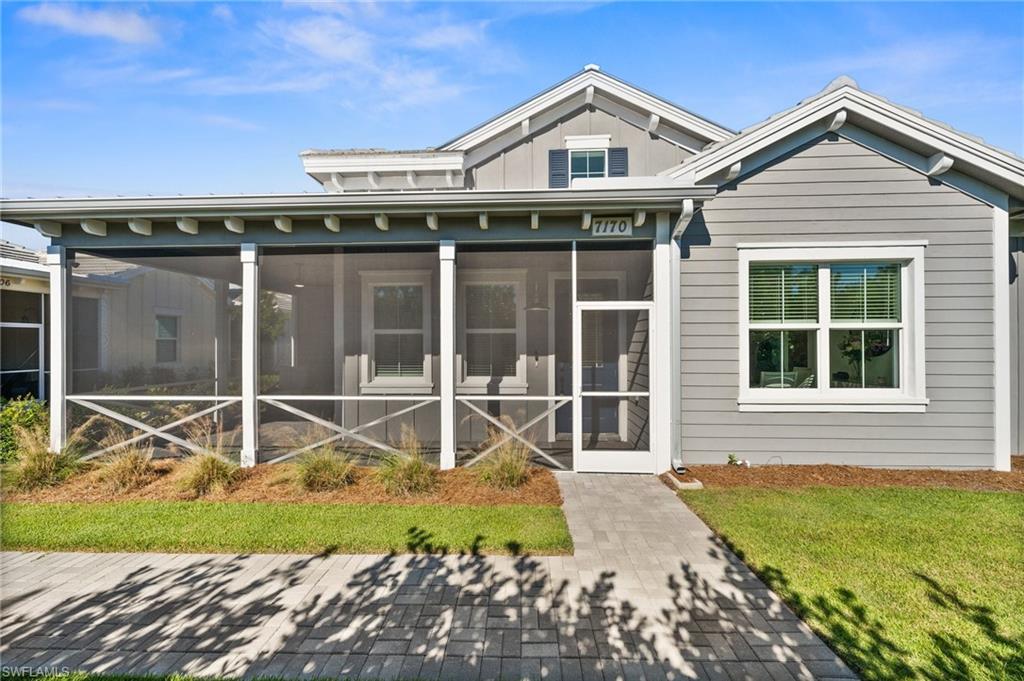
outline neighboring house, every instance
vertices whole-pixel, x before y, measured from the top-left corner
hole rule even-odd
[[[756,463],[843,463],[876,466],[1009,469],[1011,452],[1021,452],[1022,324],[1024,304],[1019,277],[1024,160],[867,92],[843,77],[795,107],[738,133],[590,67],[439,147],[411,151],[311,150],[300,154],[307,173],[325,188],[318,194],[11,200],[0,202],[3,218],[50,235],[51,383],[54,446],[66,438],[70,405],[105,414],[189,450],[179,430],[200,415],[217,414],[245,464],[283,460],[321,442],[336,442],[369,453],[389,450],[413,433],[444,467],[475,462],[511,437],[531,448],[540,462],[581,471],[658,472],[679,464],[724,462],[730,452]],[[106,337],[74,314],[74,301],[103,278],[129,278],[139,267],[151,273],[117,296],[130,299],[124,321]],[[125,418],[116,405],[175,404],[178,419]],[[119,358],[139,372],[120,379],[96,357]],[[184,373],[160,377],[158,368],[173,357]],[[103,381],[81,378],[92,363],[106,371]]]
[[[72,274],[74,289],[69,312],[73,330],[70,383],[77,392],[148,389],[203,389],[193,384],[210,371],[205,349],[214,342],[214,329],[202,324],[186,329],[181,322],[184,317],[211,316],[216,298],[215,286],[209,281],[132,263],[82,256],[77,259]],[[43,262],[45,255],[9,242],[0,240],[0,327],[2,334],[2,357],[0,363],[3,397],[34,396],[46,400],[49,371],[48,331],[50,274]]]
[[[0,240],[0,399],[29,395],[45,398],[48,368],[46,364],[47,350],[45,324],[48,307],[47,295],[49,282],[49,270],[42,262],[42,254],[11,242]]]

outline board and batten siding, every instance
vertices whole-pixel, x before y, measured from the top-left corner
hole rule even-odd
[[[528,136],[518,143],[481,162],[467,171],[467,186],[477,189],[548,189],[548,150],[565,148],[565,136],[603,134],[611,135],[610,146],[628,148],[628,174],[636,176],[654,175],[681,162],[692,155],[690,152],[655,136],[617,117],[596,108],[581,108],[556,123]]]
[[[683,463],[724,463],[731,452],[754,463],[824,463],[903,467],[991,467],[993,463],[993,329],[992,208],[971,197],[936,182],[870,149],[841,137],[822,137],[724,188],[688,225],[681,238],[681,449]],[[927,397],[931,400],[925,413],[740,413],[738,406],[738,242],[818,242],[858,241],[927,240],[925,285]]]

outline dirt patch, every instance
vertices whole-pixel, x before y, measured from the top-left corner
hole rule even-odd
[[[476,470],[461,468],[439,472],[439,486],[432,493],[410,497],[397,497],[389,495],[374,481],[371,468],[358,468],[354,483],[340,490],[327,492],[307,492],[295,485],[295,470],[292,464],[265,464],[242,470],[240,480],[229,490],[210,494],[202,498],[210,501],[243,502],[316,503],[361,504],[372,503],[464,505],[480,506],[499,505],[539,505],[560,506],[562,501],[557,482],[549,469],[532,468],[528,481],[517,490],[499,490],[480,481]],[[153,481],[139,489],[123,493],[113,493],[99,480],[99,469],[87,471],[56,487],[27,492],[5,491],[4,500],[12,502],[56,503],[61,502],[101,502],[135,500],[188,500],[193,498],[179,488],[180,465],[177,461],[155,461],[156,474]]]
[[[666,483],[672,485],[666,476],[672,476],[683,482],[699,480],[708,488],[742,487],[791,488],[819,486],[842,487],[941,487],[971,490],[1010,491],[1024,491],[1024,457],[1012,457],[1011,472],[979,471],[956,471],[929,469],[920,470],[901,470],[829,465],[771,465],[750,467],[726,465],[696,465],[688,468],[685,475],[680,476],[672,472],[663,474]]]

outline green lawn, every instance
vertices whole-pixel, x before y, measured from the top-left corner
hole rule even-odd
[[[4,550],[48,550],[277,553],[459,552],[561,554],[572,552],[571,538],[560,507],[518,505],[487,507],[423,505],[352,505],[137,501],[87,504],[39,504],[5,503],[2,507],[2,543]]]
[[[1024,679],[1024,494],[928,489],[853,489],[821,488],[790,490],[732,488],[682,492],[681,497],[865,679]]]

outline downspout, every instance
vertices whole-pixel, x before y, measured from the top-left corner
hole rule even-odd
[[[675,376],[671,397],[672,426],[671,431],[671,468],[680,475],[685,471],[682,453],[682,415],[681,411],[682,383],[680,335],[681,331],[681,267],[682,263],[681,246],[682,235],[697,211],[701,210],[702,206],[696,206],[693,199],[684,199],[679,217],[676,221],[670,242],[671,264],[671,286],[672,294],[670,314],[671,344],[670,365]]]

